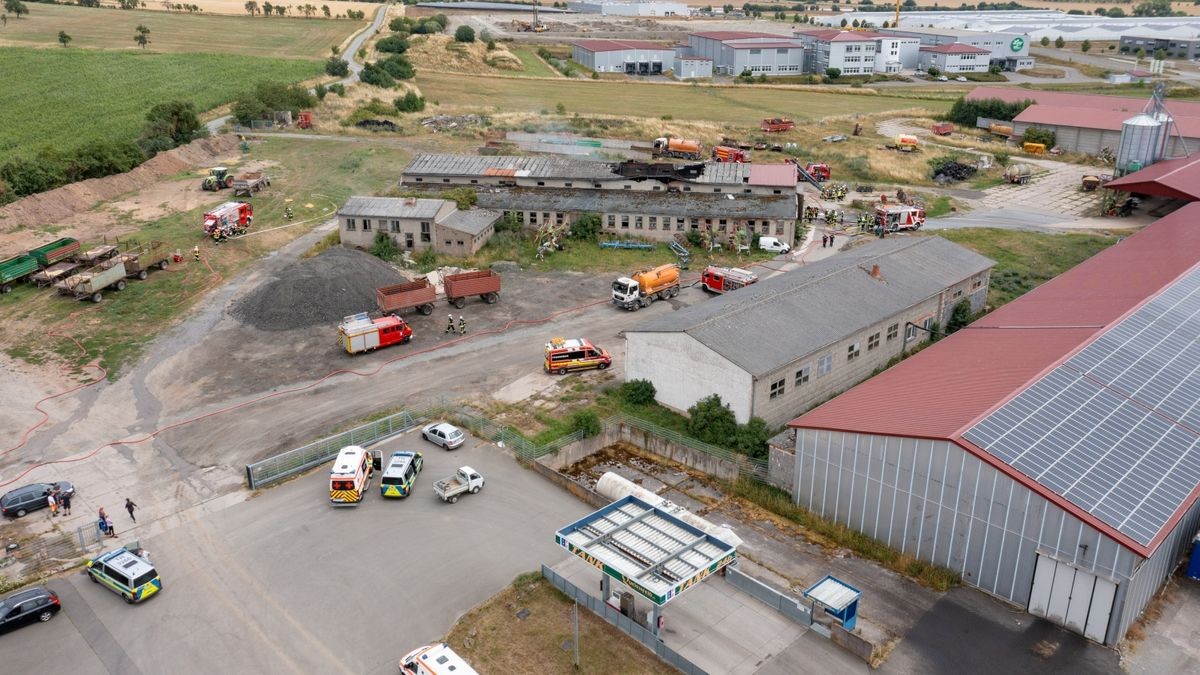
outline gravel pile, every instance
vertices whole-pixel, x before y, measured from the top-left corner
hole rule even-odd
[[[326,250],[314,257],[296,262],[282,271],[278,277],[240,299],[231,310],[231,314],[244,323],[261,330],[280,331],[319,325],[334,325],[345,317],[360,312],[376,310],[375,288],[405,282],[404,277],[388,264],[366,253],[335,247]]]

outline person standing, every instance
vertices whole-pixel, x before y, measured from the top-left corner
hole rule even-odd
[[[466,335],[466,324],[464,316],[460,314],[459,321],[459,335]]]
[[[136,517],[134,516],[134,512],[137,506],[131,499],[127,497],[126,499],[125,508],[128,512],[132,520],[136,523]]]
[[[104,530],[108,537],[112,538],[116,538],[114,524],[111,518],[106,516],[103,521],[104,525]]]
[[[454,319],[452,314],[448,314],[448,323],[446,328],[445,333],[452,334],[454,333]]]
[[[59,502],[64,516],[71,516],[71,495],[67,493],[60,493]]]
[[[58,512],[58,503],[56,495],[54,491],[48,492],[47,499],[48,505],[51,511],[52,517],[57,516]]]
[[[195,262],[199,262],[201,257],[200,252],[199,246],[195,245],[192,252]]]

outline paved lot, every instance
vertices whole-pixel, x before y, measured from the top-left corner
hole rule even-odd
[[[188,517],[177,527],[143,540],[162,576],[165,591],[140,606],[128,606],[78,572],[49,583],[62,595],[65,611],[48,624],[23,629],[0,639],[0,659],[4,672],[45,672],[50,653],[56,673],[395,673],[397,658],[410,648],[444,635],[457,617],[495,593],[517,575],[566,556],[554,543],[553,531],[587,512],[585,505],[518,464],[495,447],[475,441],[450,454],[410,435],[381,445],[385,455],[396,449],[422,449],[426,461],[417,492],[407,500],[383,501],[376,488],[359,507],[338,509],[328,505],[327,475],[322,469],[219,512]],[[484,490],[453,505],[441,503],[432,492],[431,483],[468,463],[488,479]]]
[[[1133,675],[1150,675],[1195,673],[1200,672],[1200,582],[1179,576],[1169,581],[1161,616],[1145,628],[1145,638],[1127,648],[1123,657],[1122,664],[1127,672]]]

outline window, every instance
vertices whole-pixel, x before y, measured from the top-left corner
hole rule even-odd
[[[563,186],[569,188],[574,186],[572,182],[566,182]]]
[[[346,218],[346,228],[348,231],[352,231],[356,229],[356,222],[354,218]]]
[[[784,226],[782,221],[777,221],[775,225],[775,235],[784,235]]]
[[[777,54],[786,55],[789,53],[789,49],[785,48],[777,48],[776,52]]]
[[[457,240],[457,244],[460,248],[461,247],[464,245],[464,241],[462,240]]]
[[[362,226],[362,230],[365,232],[371,230],[372,224],[370,219],[363,219]]]
[[[761,49],[750,49],[749,51],[751,55],[760,55],[761,53]]]
[[[621,229],[629,229],[629,216],[625,215],[621,215]]]
[[[616,220],[615,216],[610,214],[611,215],[607,215],[607,227],[610,229],[615,229],[616,225]]]
[[[982,284],[982,278],[978,278],[973,281],[972,286],[972,290],[978,289]]]
[[[810,380],[811,370],[811,364],[807,364],[795,372],[794,387],[799,388]]]
[[[643,217],[640,215],[635,216],[635,229],[643,229]]]
[[[400,232],[400,220],[390,220],[390,231],[396,233]]]
[[[648,221],[649,229],[653,230],[657,229],[658,220],[658,216],[649,216]]]
[[[431,223],[427,222],[421,222],[420,226],[421,230],[421,242],[431,242]]]
[[[957,289],[959,290],[956,290],[953,296],[954,298],[958,298],[962,296],[963,294],[963,290],[961,289]]]
[[[818,358],[818,377],[826,375],[831,371],[832,365],[832,355],[825,355]]]
[[[545,186],[545,182],[543,181],[537,181],[537,185],[540,186]]]
[[[785,392],[785,379],[780,379],[770,384],[770,399],[774,399],[782,396]]]
[[[860,343],[856,342],[848,345],[847,352],[847,361],[849,362],[854,360],[860,355],[861,351],[860,347]]]
[[[929,330],[932,328],[933,318],[931,317],[926,317],[922,322],[922,326],[924,329]]]
[[[916,333],[916,326],[911,324],[907,324],[905,328],[905,341],[909,341],[913,339]]]
[[[684,231],[685,218],[676,218],[676,231]]]
[[[887,340],[890,341],[898,337],[898,330],[899,324],[895,323],[888,327],[887,332]]]
[[[871,351],[878,347],[880,343],[880,333],[876,332],[869,337],[868,342],[868,351]]]

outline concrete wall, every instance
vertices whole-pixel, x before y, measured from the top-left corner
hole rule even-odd
[[[659,74],[672,68],[676,54],[673,48],[651,49],[636,49],[593,52],[578,45],[573,45],[572,58],[586,67],[597,72],[606,72],[640,74]]]
[[[739,423],[746,423],[751,415],[751,375],[685,333],[643,333],[628,330],[626,337],[625,380],[643,379],[651,381],[656,389],[656,398],[659,403],[679,411],[685,411],[699,400],[715,393],[731,407]]]
[[[650,453],[724,480],[735,480],[740,474],[741,464],[734,460],[723,459],[628,425],[620,423],[606,426],[601,434],[565,446],[555,453],[541,458],[536,463],[549,470],[560,471],[611,445],[621,442],[630,444]]]
[[[387,232],[397,247],[403,250],[420,251],[434,246],[436,225],[433,219],[409,219],[369,218],[341,216],[339,220],[340,233],[342,245],[369,249],[378,230]]]
[[[768,483],[791,494],[795,481],[795,430],[788,429],[768,441]]]
[[[489,226],[477,234],[461,232],[444,225],[435,223],[435,246],[439,253],[466,257],[474,254],[488,242],[494,233],[494,226]]]
[[[1093,155],[1098,154],[1104,146],[1112,149],[1114,154],[1119,147],[1120,131],[1094,129],[1061,125],[1045,125],[1041,124],[1033,125],[1018,121],[1014,125],[1014,137],[1021,137],[1030,126],[1048,129],[1056,132],[1056,144],[1067,151],[1080,152]]]

